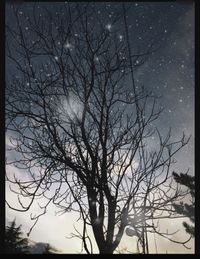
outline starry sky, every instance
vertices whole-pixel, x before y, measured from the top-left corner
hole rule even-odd
[[[162,134],[166,134],[170,126],[172,129],[172,139],[181,138],[183,130],[187,137],[191,135],[190,143],[180,152],[176,156],[177,163],[173,166],[177,173],[186,172],[189,167],[189,174],[194,174],[194,3],[191,1],[187,3],[163,2],[129,2],[125,3],[125,7],[129,7],[127,13],[127,19],[131,45],[132,50],[144,49],[153,43],[158,50],[149,55],[145,63],[134,71],[134,74],[137,88],[143,85],[149,90],[152,90],[156,95],[160,96],[158,103],[164,109],[159,119],[156,121],[156,125],[160,130]],[[99,17],[105,21],[105,25],[108,30],[117,29],[119,32],[119,40],[124,40],[125,33],[122,24],[113,24],[113,18],[115,13],[120,13],[121,7],[121,2],[107,2],[105,3],[91,2],[97,12],[89,17],[91,24]],[[38,2],[36,5],[37,11],[42,19],[44,6],[53,12],[53,15],[63,15],[59,3],[42,3]],[[33,3],[19,3],[19,13],[22,15],[30,16],[33,9]],[[11,26],[15,26],[15,22],[12,13],[12,5],[8,4],[6,8],[6,21]],[[25,228],[29,225],[27,216],[20,216],[19,214],[7,209],[6,219],[11,219],[14,215],[18,217],[20,222],[26,219]],[[18,73],[8,59],[6,62],[6,77],[8,80],[12,73]],[[56,221],[60,222],[66,218],[53,219],[53,208],[48,219],[52,222],[52,231],[56,230]],[[42,228],[37,227],[33,234],[33,238],[46,236],[42,232]],[[179,248],[171,245],[171,251],[178,251]],[[24,29],[33,37],[29,31],[29,28],[24,25]],[[78,251],[77,247],[69,251]],[[154,139],[152,139],[152,147],[154,144]],[[10,193],[6,194],[11,197]],[[84,4],[80,2],[80,6]],[[39,241],[45,241],[40,239]]]

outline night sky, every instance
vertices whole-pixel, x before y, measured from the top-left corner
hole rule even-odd
[[[125,7],[130,6],[127,12],[127,17],[132,51],[146,48],[153,43],[158,50],[149,55],[147,61],[134,72],[135,79],[137,88],[143,85],[146,89],[151,90],[160,97],[158,103],[164,110],[160,117],[156,122],[156,124],[163,136],[171,126],[172,130],[172,138],[177,140],[181,138],[183,131],[187,136],[192,135],[189,144],[185,147],[176,155],[177,163],[174,168],[178,173],[182,172],[186,172],[189,167],[189,174],[194,174],[194,6],[191,0],[191,3],[159,2],[133,2],[125,3]],[[105,27],[109,30],[118,30],[119,40],[124,40],[125,33],[122,24],[113,24],[113,18],[115,13],[119,13],[122,7],[121,2],[117,2],[97,3],[91,2],[97,12],[90,16],[90,21],[91,25],[99,17],[105,21]],[[36,6],[38,13],[43,17],[43,7],[48,7],[55,15],[63,15],[60,9],[59,3],[41,3],[37,2]],[[32,3],[19,4],[19,14],[27,17],[32,14],[33,7]],[[8,4],[6,11],[6,21],[10,26],[15,26],[15,22],[11,12],[12,5]],[[11,74],[17,74],[17,72],[7,59],[6,68],[6,77],[8,81]],[[33,37],[24,23],[24,29],[30,34],[30,38]],[[154,139],[152,139],[152,147],[154,144]],[[9,210],[7,216],[9,219]]]

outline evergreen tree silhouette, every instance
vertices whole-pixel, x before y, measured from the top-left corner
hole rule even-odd
[[[188,187],[191,197],[191,202],[190,204],[181,202],[178,204],[173,204],[174,208],[176,211],[176,212],[185,216],[188,217],[193,224],[191,225],[185,222],[183,222],[183,226],[185,227],[186,232],[192,235],[192,237],[194,237],[195,229],[194,222],[195,224],[195,213],[194,215],[195,209],[195,177],[187,174],[182,174],[182,172],[179,176],[177,173],[173,172],[173,175],[176,182],[187,187]]]
[[[15,220],[12,220],[14,221],[10,222],[9,226],[6,226],[5,237],[5,253],[8,254],[27,254],[28,242],[27,238],[23,238],[22,235],[21,229],[21,225],[20,224],[17,228]]]

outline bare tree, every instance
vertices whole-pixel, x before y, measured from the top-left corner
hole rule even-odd
[[[163,232],[160,227],[160,223],[162,223],[162,220],[180,218],[184,217],[180,215],[174,207],[173,202],[176,201],[182,201],[189,195],[189,191],[181,189],[179,185],[174,183],[172,175],[168,175],[166,179],[161,180],[158,178],[162,175],[156,175],[152,172],[144,178],[141,184],[141,188],[139,188],[132,202],[132,209],[130,213],[129,212],[128,222],[126,230],[126,234],[129,236],[135,236],[138,238],[137,249],[140,253],[149,254],[148,234],[151,233],[158,235],[158,236],[169,240],[175,243],[183,245],[185,248],[189,249],[187,243],[192,239],[192,235],[188,238],[180,240],[173,239],[173,235],[179,231],[177,228],[170,233],[167,229],[167,231]]]
[[[126,227],[144,212],[145,217],[153,218],[163,208],[169,216],[173,216],[172,210],[167,211],[163,204],[169,204],[176,199],[181,198],[185,195],[172,185],[165,191],[161,188],[170,178],[170,167],[173,162],[173,156],[189,141],[184,136],[178,141],[172,142],[170,130],[165,139],[153,126],[153,122],[160,116],[161,110],[157,109],[156,102],[157,97],[141,87],[135,85],[133,74],[135,69],[142,65],[146,59],[155,49],[153,45],[148,45],[146,50],[142,52],[138,47],[134,53],[130,46],[126,17],[126,9],[124,4],[121,12],[113,15],[112,25],[107,23],[98,16],[95,4],[81,3],[69,3],[56,6],[54,11],[44,5],[42,17],[36,9],[36,4],[33,5],[33,11],[27,16],[17,8],[13,8],[14,27],[8,24],[6,28],[7,38],[6,46],[7,60],[6,113],[7,130],[10,135],[11,149],[17,152],[18,156],[14,161],[7,161],[8,165],[12,164],[27,174],[29,180],[7,177],[7,181],[19,187],[14,192],[18,193],[19,208],[7,203],[10,208],[21,212],[28,211],[35,200],[42,197],[41,214],[32,216],[36,223],[40,216],[46,213],[47,206],[52,203],[58,207],[61,213],[72,211],[78,212],[83,223],[82,233],[77,232],[74,236],[81,238],[86,252],[93,253],[93,242],[88,234],[88,227],[92,229],[96,243],[101,254],[112,254],[119,244]],[[158,141],[158,149],[149,150],[149,140],[154,134]],[[125,33],[119,37],[118,25],[123,26]],[[138,225],[145,222],[141,217]],[[24,204],[24,198],[28,199],[29,203]],[[168,196],[169,190],[173,193]],[[132,217],[134,211],[136,215]]]

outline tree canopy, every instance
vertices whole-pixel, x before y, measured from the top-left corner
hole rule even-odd
[[[126,18],[127,7],[122,4],[121,12],[114,15],[114,24],[120,23],[124,26],[125,40],[121,41],[118,37],[118,31],[105,24],[103,20],[98,19],[93,23],[89,22],[91,13],[98,11],[90,4],[68,3],[68,5],[63,4],[64,12],[63,16],[53,15],[52,11],[46,7],[43,20],[34,8],[28,20],[17,8],[13,9],[13,16],[16,22],[16,27],[7,26],[7,39],[6,46],[7,58],[14,68],[14,76],[10,72],[6,88],[6,115],[7,131],[10,135],[10,140],[12,144],[11,150],[17,153],[16,159],[7,162],[8,165],[13,165],[26,174],[27,178],[7,175],[7,181],[16,186],[13,191],[18,194],[19,207],[13,206],[7,202],[8,207],[21,212],[28,211],[36,199],[42,198],[40,205],[41,214],[31,217],[37,222],[38,218],[46,213],[49,204],[53,203],[60,209],[60,213],[74,211],[80,214],[80,219],[83,223],[82,233],[78,231],[74,236],[81,238],[86,253],[93,253],[93,242],[88,234],[88,228],[92,228],[93,234],[100,253],[112,254],[118,246],[126,228],[131,226],[139,233],[138,237],[144,247],[144,229],[148,228],[148,220],[161,217],[176,217],[172,204],[177,198],[182,199],[186,193],[176,189],[177,185],[172,185],[171,167],[175,154],[189,142],[185,134],[177,141],[171,141],[171,129],[164,137],[153,124],[161,114],[162,110],[157,107],[157,96],[144,87],[136,84],[134,78],[134,71],[157,49],[154,44],[148,44],[148,48],[133,50],[130,44]],[[157,141],[156,147],[152,148],[149,141],[154,134]],[[157,226],[151,226],[150,230],[159,233]],[[28,203],[24,203],[24,199],[28,199]],[[28,33],[24,24],[29,28]]]

